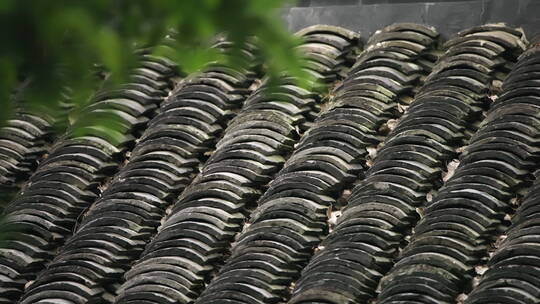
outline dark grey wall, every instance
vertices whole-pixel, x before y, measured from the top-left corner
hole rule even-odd
[[[302,0],[294,7],[290,7],[284,11],[284,17],[290,30],[295,31],[307,26],[315,24],[323,24],[338,25],[361,32],[365,39],[375,31],[387,25],[398,22],[412,22],[432,25],[445,37],[463,29],[476,25],[497,22],[504,22],[511,26],[522,27],[529,38],[536,33],[540,32],[540,0],[463,0],[459,1],[437,0],[428,1],[412,0]]]

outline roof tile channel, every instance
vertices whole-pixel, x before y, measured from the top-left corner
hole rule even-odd
[[[172,303],[186,303],[194,300],[216,266],[224,257],[225,251],[235,234],[241,230],[247,213],[246,204],[257,199],[261,190],[282,166],[294,143],[298,139],[297,128],[305,128],[309,126],[306,122],[316,109],[314,94],[296,86],[287,77],[282,79],[282,83],[268,91],[269,87],[264,84],[248,98],[243,109],[229,125],[214,154],[210,157],[197,178],[180,196],[157,234],[145,249],[140,260],[126,274],[126,282],[121,286],[115,303],[147,302]],[[300,47],[307,52],[309,58],[317,58],[338,64],[328,66],[328,70],[322,74],[307,66],[319,80],[330,81],[336,78],[335,73],[348,61],[346,57],[358,42],[358,35],[346,30],[332,27],[324,36],[334,42],[342,41],[345,48],[323,43],[316,45],[310,42]],[[339,33],[347,33],[351,38]]]
[[[521,70],[528,68],[535,58],[526,56],[529,60],[521,58],[503,84],[503,92],[493,104],[479,130],[472,138],[469,145],[462,154],[459,167],[425,209],[425,215],[415,228],[410,242],[403,250],[395,265],[381,282],[381,292],[378,298],[379,303],[396,303],[412,298],[440,303],[455,303],[457,294],[467,291],[467,285],[474,275],[474,267],[486,253],[492,238],[501,226],[504,217],[511,209],[510,200],[531,184],[532,172],[536,167],[540,156],[538,146],[540,103],[533,96],[538,89],[528,87],[527,81],[515,80],[521,76]],[[510,46],[520,42],[504,32],[496,31],[492,40],[498,44],[508,41]],[[489,32],[478,32],[466,36],[487,39]],[[466,39],[456,38],[462,41]]]
[[[540,299],[540,268],[537,263],[540,258],[538,235],[538,224],[540,216],[538,209],[538,197],[540,189],[540,180],[537,176],[535,183],[512,219],[512,226],[504,233],[507,237],[490,259],[488,263],[488,269],[483,275],[479,283],[468,296],[465,303],[469,304],[478,303],[538,303]]]
[[[46,157],[52,146],[57,135],[53,126],[58,123],[55,118],[68,117],[75,106],[71,98],[72,90],[66,86],[62,89],[58,103],[58,112],[56,117],[40,112],[39,108],[35,109],[24,99],[25,91],[32,88],[31,80],[20,84],[14,95],[14,103],[16,108],[12,116],[0,130],[0,189],[3,201],[11,201],[15,195],[24,185],[28,180],[30,176],[36,169],[38,164]],[[89,99],[91,103],[101,102],[104,96],[98,92],[98,94]],[[103,109],[104,102],[97,106]],[[98,81],[97,84],[102,85],[104,81]]]
[[[497,28],[494,36],[504,35],[504,43],[497,44],[490,42],[492,35],[486,28],[476,28],[468,39],[456,38],[446,43],[446,52],[435,66],[406,113],[386,139],[365,178],[354,189],[347,206],[334,229],[321,244],[322,249],[315,254],[296,283],[289,303],[364,303],[374,297],[378,282],[391,265],[407,232],[419,218],[415,208],[421,207],[428,192],[441,184],[441,173],[445,168],[445,162],[453,158],[457,148],[464,144],[469,130],[474,130],[473,123],[479,119],[483,107],[487,106],[488,96],[494,80],[504,76],[506,59],[515,60],[514,52],[520,52],[519,37],[503,34],[504,28]],[[474,47],[466,51],[459,49],[466,45],[470,46],[488,44],[500,52],[485,60],[489,66],[462,59],[472,57],[467,52],[485,53],[483,49]],[[485,41],[475,37],[480,34]],[[464,40],[458,45],[455,40]]]
[[[381,32],[393,36],[388,41],[369,43],[348,76],[334,92],[333,104],[315,120],[313,127],[304,135],[284,167],[270,184],[268,189],[259,201],[257,209],[252,213],[248,228],[241,233],[232,249],[232,255],[216,277],[203,292],[195,303],[276,303],[284,296],[289,285],[300,272],[312,253],[312,248],[316,246],[327,230],[327,211],[335,201],[341,189],[350,185],[357,175],[362,175],[368,147],[378,144],[381,140],[377,130],[389,119],[395,117],[399,103],[409,101],[413,90],[428,73],[415,63],[428,57],[437,43],[437,34],[431,29],[419,25],[404,24],[387,27]],[[397,59],[383,55],[392,50],[407,55],[406,59]],[[408,39],[409,34],[427,32],[414,38],[428,38],[418,44]]]
[[[35,170],[38,162],[46,153],[53,140],[53,132],[52,128],[53,122],[53,118],[43,115],[38,115],[33,111],[29,111],[23,106],[16,110],[12,117],[6,121],[6,125],[0,128],[0,187],[1,191],[13,190],[17,191],[19,187],[18,183],[26,181],[31,173]]]
[[[32,303],[56,299],[86,303],[100,303],[111,299],[115,288],[111,283],[119,280],[126,269],[140,254],[146,243],[155,232],[166,209],[183,189],[191,182],[206,153],[210,152],[228,122],[240,108],[249,92],[255,76],[252,71],[257,64],[253,54],[253,46],[246,44],[245,54],[248,70],[242,69],[237,70],[215,65],[209,66],[201,73],[196,73],[185,79],[160,106],[159,114],[152,119],[134,149],[128,162],[113,179],[96,202],[85,215],[75,234],[69,238],[54,259],[29,287],[22,298],[21,303]],[[226,52],[231,43],[220,41],[213,46]]]
[[[75,126],[86,132],[80,136],[71,129],[53,145],[47,158],[41,162],[19,194],[5,209],[6,220],[0,228],[7,232],[14,231],[6,236],[6,240],[0,244],[0,283],[4,288],[0,289],[0,303],[11,303],[19,297],[26,283],[34,278],[36,274],[51,259],[55,249],[71,234],[78,217],[99,195],[98,187],[108,175],[115,171],[124,154],[133,143],[140,129],[145,127],[149,117],[153,116],[156,108],[166,95],[170,86],[169,80],[175,75],[174,66],[168,61],[156,59],[149,55],[141,54],[143,66],[132,73],[132,82],[120,90],[103,92],[95,97],[95,102],[83,110],[82,115],[87,118],[98,116],[103,112],[113,113],[117,118],[116,123],[122,126],[123,130],[109,131],[103,130],[92,124],[91,118],[83,125],[80,121],[75,122]],[[145,64],[160,67],[160,71],[145,67]],[[113,144],[111,136],[120,141],[118,145]]]

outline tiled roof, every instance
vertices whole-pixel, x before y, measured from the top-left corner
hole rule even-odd
[[[142,67],[134,71],[133,82],[121,90],[99,94],[85,113],[91,115],[112,107],[124,128],[113,135],[93,125],[86,125],[86,136],[68,133],[57,140],[5,210],[7,227],[14,230],[0,246],[0,303],[112,303],[427,303],[454,303],[465,299],[466,303],[534,303],[540,300],[537,262],[536,217],[536,183],[514,217],[506,239],[493,255],[490,251],[507,229],[514,205],[531,185],[539,154],[537,137],[540,126],[538,67],[538,47],[529,47],[521,31],[497,24],[481,26],[462,31],[443,44],[434,28],[413,24],[391,24],[369,38],[362,52],[360,34],[343,28],[320,25],[299,31],[306,41],[298,48],[308,59],[305,67],[316,79],[333,87],[329,95],[323,90],[307,91],[284,74],[276,88],[260,79],[252,45],[247,44],[243,52],[250,64],[244,70],[213,66],[177,82],[174,63],[144,54]],[[475,270],[482,269],[491,254],[487,272],[482,278]],[[11,156],[0,148],[0,161]],[[221,41],[214,47],[227,48],[229,43]],[[12,176],[0,171],[6,181]]]

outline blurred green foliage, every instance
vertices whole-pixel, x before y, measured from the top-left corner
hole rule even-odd
[[[134,49],[159,45],[167,35],[173,33],[174,41],[169,43],[174,51],[165,54],[179,64],[180,69],[186,73],[194,71],[211,61],[223,60],[218,53],[208,48],[208,41],[217,34],[225,32],[228,38],[238,48],[248,37],[256,36],[260,54],[268,75],[274,77],[285,71],[290,75],[307,82],[307,76],[301,68],[300,55],[292,51],[299,40],[285,30],[278,11],[288,0],[0,0],[0,76],[0,122],[9,117],[12,104],[8,102],[10,94],[19,83],[31,79],[23,98],[34,111],[44,111],[61,121],[59,103],[63,89],[70,88],[72,102],[79,108],[83,106],[100,83],[95,70],[103,69],[109,76],[106,83],[113,86],[125,81],[129,71],[136,61]],[[111,125],[109,118],[105,115],[96,120]],[[235,64],[234,57],[227,63]]]

